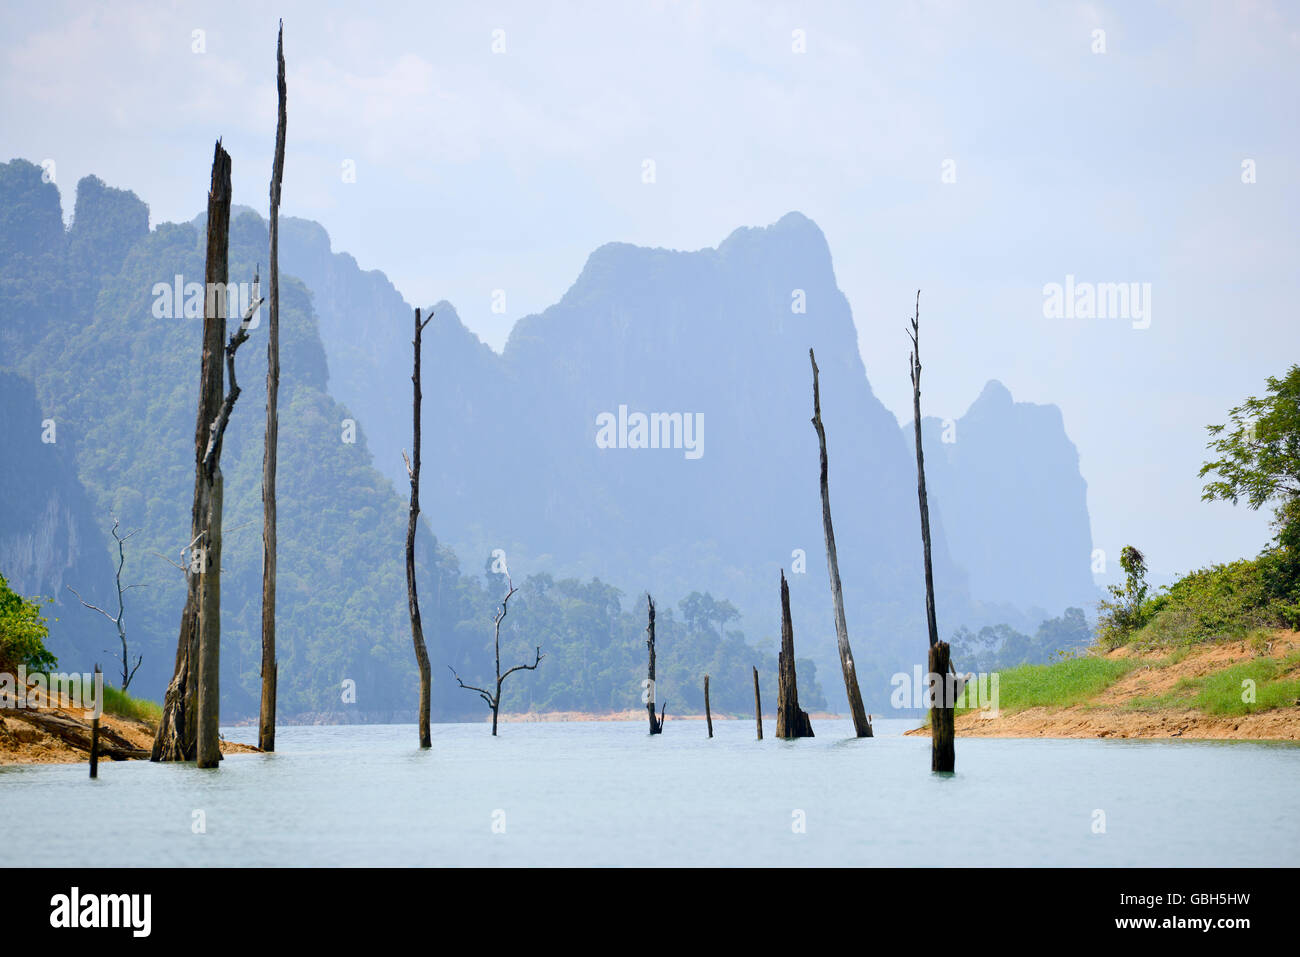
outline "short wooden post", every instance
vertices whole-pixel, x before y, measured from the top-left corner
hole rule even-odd
[[[955,770],[955,702],[948,689],[956,687],[950,681],[948,674],[950,670],[950,648],[947,642],[940,641],[930,646],[929,659],[930,680],[934,682],[931,712],[932,746],[932,772],[951,772]]]
[[[706,709],[706,719],[709,739],[713,737],[713,732],[711,714],[709,688],[710,677],[706,674],[704,677],[704,693]]]
[[[100,719],[98,714],[94,714],[91,720],[91,741],[89,775],[91,779],[97,779]],[[96,677],[101,673],[100,666],[96,664],[95,673]],[[97,701],[97,707],[102,707],[102,700]],[[91,694],[96,693],[92,684]]]
[[[753,666],[753,673],[755,700],[757,739],[762,741],[763,737],[762,713],[758,674],[756,666]]]

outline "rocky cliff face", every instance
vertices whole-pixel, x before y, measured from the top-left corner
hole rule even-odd
[[[950,422],[928,417],[922,421],[931,504],[942,523],[952,552],[967,574],[972,598],[981,602],[1016,606],[1039,616],[1057,615],[1071,605],[1091,610],[1097,594],[1089,572],[1092,546],[1086,484],[1080,472],[1078,453],[1068,436],[1058,407],[1015,401],[1005,385],[992,379],[963,416]],[[903,429],[910,448],[914,432],[910,422]]]
[[[40,408],[31,382],[15,374],[0,371],[0,482],[5,504],[0,511],[0,568],[14,590],[27,597],[39,596],[55,599],[46,612],[50,620],[50,651],[65,658],[101,653],[102,627],[110,627],[101,617],[83,609],[67,589],[70,584],[88,600],[108,609],[116,594],[104,534],[112,521],[97,515],[77,475],[74,426],[65,422],[61,430],[58,421]]]
[[[859,673],[885,690],[888,676],[911,659],[922,598],[913,468],[895,419],[873,395],[860,358],[850,306],[836,284],[830,251],[819,228],[793,212],[767,228],[739,229],[716,248],[685,252],[612,244],[597,249],[560,303],[517,324],[502,354],[494,353],[463,326],[450,304],[440,303],[425,338],[425,455],[423,503],[431,522],[472,568],[501,548],[514,568],[601,577],[630,593],[705,590],[731,598],[744,612],[743,626],[752,637],[778,633],[778,568],[790,570],[795,619],[805,628],[800,648],[837,672],[820,515],[817,442],[811,423],[810,346],[818,353],[831,468],[831,493],[852,634],[860,635]],[[409,438],[409,311],[385,284],[329,251],[322,235],[304,228],[291,234],[305,246],[284,255],[315,293],[333,382],[342,394],[352,389],[370,442],[396,463]],[[935,549],[941,587],[953,607],[965,604],[964,584],[940,536]],[[673,447],[638,448],[637,415],[669,429],[644,443]],[[376,343],[356,343],[359,322]],[[400,481],[400,468],[385,460],[380,468]],[[615,423],[602,442],[601,421]]]

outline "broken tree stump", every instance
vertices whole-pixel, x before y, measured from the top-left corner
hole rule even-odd
[[[756,666],[753,666],[753,673],[756,717],[757,739],[763,740],[762,713],[758,674]]]
[[[780,584],[782,615],[781,649],[778,654],[778,701],[776,721],[776,735],[780,740],[814,736],[809,715],[799,707],[793,644],[793,634],[788,585],[782,569]]]
[[[704,677],[704,694],[706,710],[706,718],[708,734],[709,739],[713,737],[713,729],[711,715],[709,688],[710,677],[706,674]]]
[[[932,772],[952,772],[955,768],[955,700],[949,689],[955,688],[955,682],[949,681],[948,674],[950,667],[950,651],[948,642],[939,641],[929,648],[929,671],[932,684],[931,715],[932,745]]]
[[[666,702],[658,719],[655,713],[655,682],[656,668],[655,645],[655,606],[652,598],[647,592],[648,616],[647,636],[648,658],[648,676],[646,682],[646,694],[645,699],[648,711],[650,735],[662,733],[663,713],[666,709]]]

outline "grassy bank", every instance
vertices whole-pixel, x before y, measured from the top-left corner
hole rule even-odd
[[[105,714],[143,722],[155,728],[161,717],[162,709],[160,704],[148,699],[134,697],[128,693],[105,682],[103,689],[103,710]],[[81,694],[81,682],[79,674],[70,675],[71,685],[84,702],[87,696]]]

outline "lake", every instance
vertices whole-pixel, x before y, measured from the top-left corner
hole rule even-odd
[[[494,740],[486,724],[433,725],[433,749],[419,752],[415,726],[280,727],[277,754],[231,756],[215,771],[145,762],[101,763],[99,780],[89,781],[86,765],[0,767],[0,865],[52,864],[172,865],[787,865],[1294,865],[1300,858],[1300,818],[1294,811],[1300,776],[1300,746],[1268,743],[957,738],[957,774],[939,777],[929,772],[929,739],[903,737],[915,721],[877,720],[877,738],[854,740],[850,721],[814,721],[817,738],[790,742],[755,738],[752,720],[715,721],[715,739],[707,740],[704,722],[669,719],[663,736],[649,737],[644,722],[509,723]],[[229,741],[256,742],[255,727],[225,729]]]

